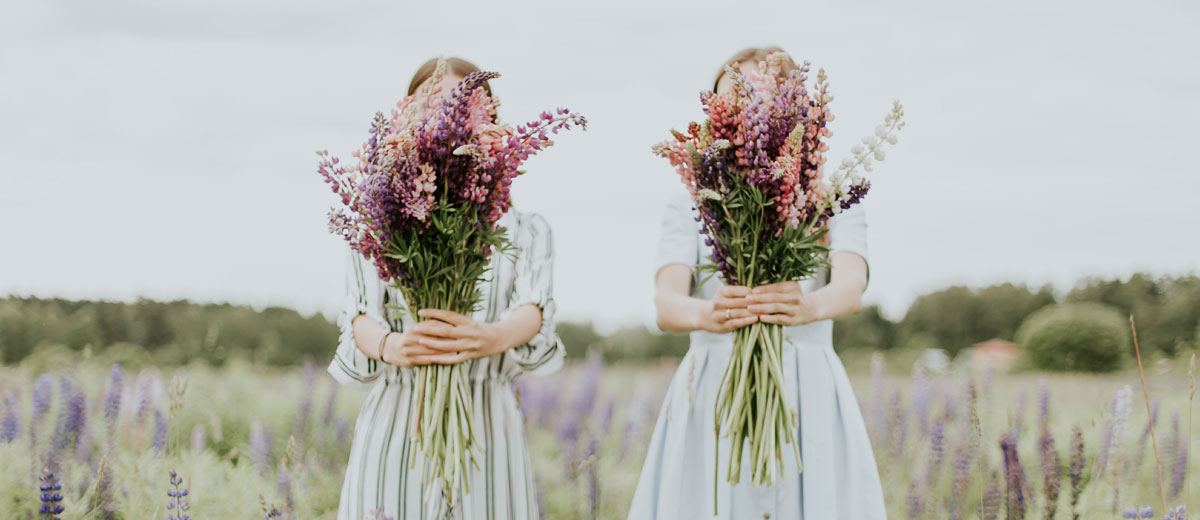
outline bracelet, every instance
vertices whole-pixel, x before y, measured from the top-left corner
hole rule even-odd
[[[392,331],[388,331],[390,332],[385,333],[381,339],[379,346],[377,350],[377,356],[380,361],[386,362],[383,357],[383,350],[387,339],[390,334],[395,333]]]

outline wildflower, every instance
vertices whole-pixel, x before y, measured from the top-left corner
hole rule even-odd
[[[190,516],[186,513],[190,508],[190,504],[187,498],[189,491],[186,487],[182,487],[183,482],[183,478],[178,476],[175,470],[171,469],[169,472],[170,478],[170,487],[167,492],[169,499],[166,506],[168,513],[167,520],[190,520]]]
[[[41,520],[59,520],[58,515],[64,512],[64,508],[61,503],[63,499],[61,492],[61,486],[55,476],[48,468],[44,468],[39,479],[42,483],[39,487],[40,494],[39,495],[40,507],[38,511]]]

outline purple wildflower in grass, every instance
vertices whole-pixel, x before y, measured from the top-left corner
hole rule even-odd
[[[1127,474],[1134,480],[1139,480],[1152,427],[1158,425],[1157,419],[1159,404],[1158,398],[1151,396],[1149,402],[1149,412],[1146,424],[1139,437],[1135,450],[1128,463]]]
[[[911,415],[917,426],[920,435],[923,439],[928,433],[928,425],[926,420],[930,404],[932,393],[932,382],[922,367],[918,364],[914,364],[912,370],[912,389],[913,395],[911,404],[912,410]]]
[[[336,411],[336,402],[338,394],[338,391],[341,385],[337,384],[328,384],[329,390],[323,417],[323,425],[327,427],[333,425]]]
[[[933,427],[930,434],[930,451],[929,462],[926,476],[928,489],[936,489],[941,465],[944,459],[945,445],[945,438],[944,434],[945,424],[945,420],[939,417],[934,423]]]
[[[293,427],[293,435],[298,438],[302,438],[308,432],[314,393],[316,369],[315,365],[310,359],[306,359],[303,370],[301,394],[301,402],[295,420]]]
[[[0,442],[7,443],[13,443],[17,436],[20,428],[19,422],[20,420],[18,406],[16,400],[10,392],[4,395],[3,408],[3,415],[0,419]]]
[[[916,479],[910,482],[906,498],[906,517],[910,519],[918,519],[923,517],[924,509],[924,492],[918,488]]]
[[[1087,482],[1084,479],[1085,461],[1084,444],[1082,430],[1077,424],[1072,430],[1069,467],[1068,472],[1071,488],[1071,494],[1070,503],[1072,515],[1075,520],[1079,520],[1080,516],[1077,510],[1080,496]]]
[[[186,487],[182,487],[183,482],[183,478],[178,476],[175,470],[171,469],[169,472],[170,478],[170,487],[167,493],[169,498],[166,507],[168,513],[167,520],[191,520],[187,513],[190,508],[190,504],[187,498],[189,491]]]
[[[285,510],[290,511],[294,510],[295,506],[291,474],[284,461],[280,459],[278,468],[276,482],[279,493],[284,497],[285,506]]]
[[[999,478],[996,472],[992,471],[988,479],[985,484],[980,510],[981,520],[997,520],[1003,499]]]
[[[137,402],[137,408],[135,414],[135,418],[136,422],[141,423],[145,417],[152,409],[154,389],[154,381],[153,376],[143,373],[138,375],[135,385],[135,398]]]
[[[1026,411],[1028,392],[1026,388],[1022,388],[1020,391],[1018,396],[1016,409],[1012,421],[1012,429],[1015,438],[1019,438],[1024,429],[1024,418]]]
[[[904,451],[906,441],[908,426],[907,421],[909,416],[901,405],[901,398],[898,390],[894,389],[891,396],[889,407],[891,411],[888,421],[889,439],[891,442],[891,450],[893,458],[900,458]]]
[[[1122,519],[1135,519],[1139,518],[1139,510],[1135,507],[1127,507],[1122,513]]]
[[[1186,505],[1179,505],[1172,509],[1169,508],[1163,518],[1163,520],[1186,520],[1185,514],[1186,512]]]
[[[1024,470],[1020,463],[1017,451],[1015,434],[1009,432],[1000,439],[1000,446],[1002,451],[1006,485],[1006,518],[1010,520],[1019,520],[1024,518],[1026,510],[1026,501],[1025,490],[1027,481]]]
[[[89,461],[91,458],[94,439],[90,426],[85,424],[78,437],[75,447],[75,454],[77,459],[81,461]]]
[[[32,393],[32,402],[33,402],[29,428],[30,438],[30,445],[34,447],[38,438],[37,430],[43,418],[49,409],[53,385],[52,376],[49,374],[43,374],[36,379]]]
[[[579,378],[578,389],[571,407],[562,417],[558,426],[558,437],[570,453],[579,440],[582,429],[594,406],[603,368],[602,360],[598,351],[593,350],[588,353],[588,359]]]
[[[165,416],[161,410],[155,410],[154,417],[154,433],[152,443],[152,449],[159,454],[165,453],[167,443],[168,429],[167,421]]]
[[[107,429],[109,442],[112,443],[115,433],[120,410],[121,399],[124,381],[123,369],[117,364],[113,364],[111,368],[109,386],[106,394],[104,412],[104,418]]]
[[[268,473],[273,450],[273,431],[268,427],[264,428],[258,421],[251,423],[249,444],[250,458],[252,462],[259,471],[260,475],[264,476]]]
[[[40,492],[39,497],[40,506],[38,511],[40,520],[59,520],[58,515],[64,512],[64,508],[62,504],[63,497],[61,493],[61,485],[49,468],[44,468],[39,479],[42,482],[39,487]]]
[[[592,434],[588,448],[587,474],[588,480],[588,484],[589,502],[592,520],[599,518],[600,508],[600,481],[598,477],[599,456],[598,453],[598,441],[596,436]]]
[[[1112,511],[1115,513],[1119,506],[1121,496],[1123,460],[1125,444],[1128,438],[1128,425],[1132,410],[1132,389],[1131,385],[1124,385],[1115,395],[1113,405],[1113,419],[1107,459],[1112,488]]]
[[[196,454],[202,454],[206,447],[206,432],[202,424],[198,424],[194,426],[191,437],[191,451]]]
[[[1139,511],[1139,517],[1145,519],[1154,517],[1154,511],[1152,507],[1148,506],[1143,506]]]
[[[1173,453],[1172,468],[1169,492],[1169,495],[1172,499],[1178,497],[1182,491],[1186,475],[1187,467],[1189,443],[1185,439],[1180,436],[1180,429],[1179,412],[1176,410],[1172,412],[1172,442],[1171,444]]]
[[[955,460],[954,469],[954,480],[950,499],[948,503],[949,516],[951,520],[962,520],[966,503],[969,485],[970,471],[970,459],[969,449],[965,446],[959,450]]]
[[[1049,520],[1054,519],[1057,509],[1057,503],[1060,492],[1062,470],[1059,457],[1055,447],[1055,442],[1052,434],[1045,421],[1043,421],[1042,430],[1040,438],[1040,447],[1043,482],[1043,495],[1044,503],[1043,507],[1044,519]]]
[[[337,426],[337,432],[336,436],[338,444],[343,444],[346,442],[348,434],[348,424],[345,418],[340,417],[336,420]]]
[[[54,452],[67,452],[76,450],[86,424],[86,400],[81,389],[77,388],[68,378],[64,376],[60,377],[61,402],[61,408],[59,412],[54,439]]]
[[[603,436],[607,435],[611,427],[615,406],[615,401],[611,398],[609,398],[602,409],[600,425],[597,434]]]

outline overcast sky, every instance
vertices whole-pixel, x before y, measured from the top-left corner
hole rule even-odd
[[[513,190],[518,208],[545,214],[555,230],[557,297],[564,317],[610,325],[652,320],[651,271],[663,201],[680,186],[676,174],[648,148],[701,115],[697,96],[723,60],[744,46],[775,44],[828,70],[836,98],[830,159],[834,164],[883,118],[893,98],[904,101],[909,124],[875,175],[868,201],[872,278],[867,297],[897,318],[916,295],[948,285],[1012,281],[1068,288],[1082,276],[1125,276],[1138,269],[1164,274],[1194,272],[1200,257],[1196,152],[1200,138],[1199,7],[1189,1],[965,1],[774,3],[618,0],[599,2],[421,2],[411,7],[360,2],[232,0],[5,0],[0,19],[0,293],[78,298],[224,300],[332,313],[341,298],[345,245],[326,230],[326,212],[335,199],[315,171],[317,148],[345,156],[364,139],[371,115],[400,99],[417,65],[436,54],[459,55],[505,76],[493,82],[505,119],[516,124],[545,108],[567,106],[590,117],[590,130],[563,136],[554,147],[533,159]]]

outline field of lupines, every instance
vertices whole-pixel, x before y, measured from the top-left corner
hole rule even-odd
[[[201,364],[171,370],[119,366],[94,358],[66,363],[32,362],[0,369],[0,491],[0,518],[334,518],[353,423],[363,392],[338,387],[317,363],[290,372],[237,363],[217,370]],[[949,372],[937,374],[918,367],[894,373],[884,369],[898,363],[880,358],[848,363],[875,448],[891,518],[1083,518],[1183,518],[1176,508],[1193,501],[1197,487],[1187,476],[1200,468],[1188,456],[1194,388],[1186,366],[1163,362],[1148,371],[1149,416],[1136,371],[1103,376]],[[675,366],[670,362],[640,366],[604,366],[597,356],[582,360],[545,379],[523,381],[519,389],[545,518],[555,519],[624,518],[661,399]],[[1155,450],[1163,471],[1160,496]],[[1156,417],[1152,438],[1147,417]]]

